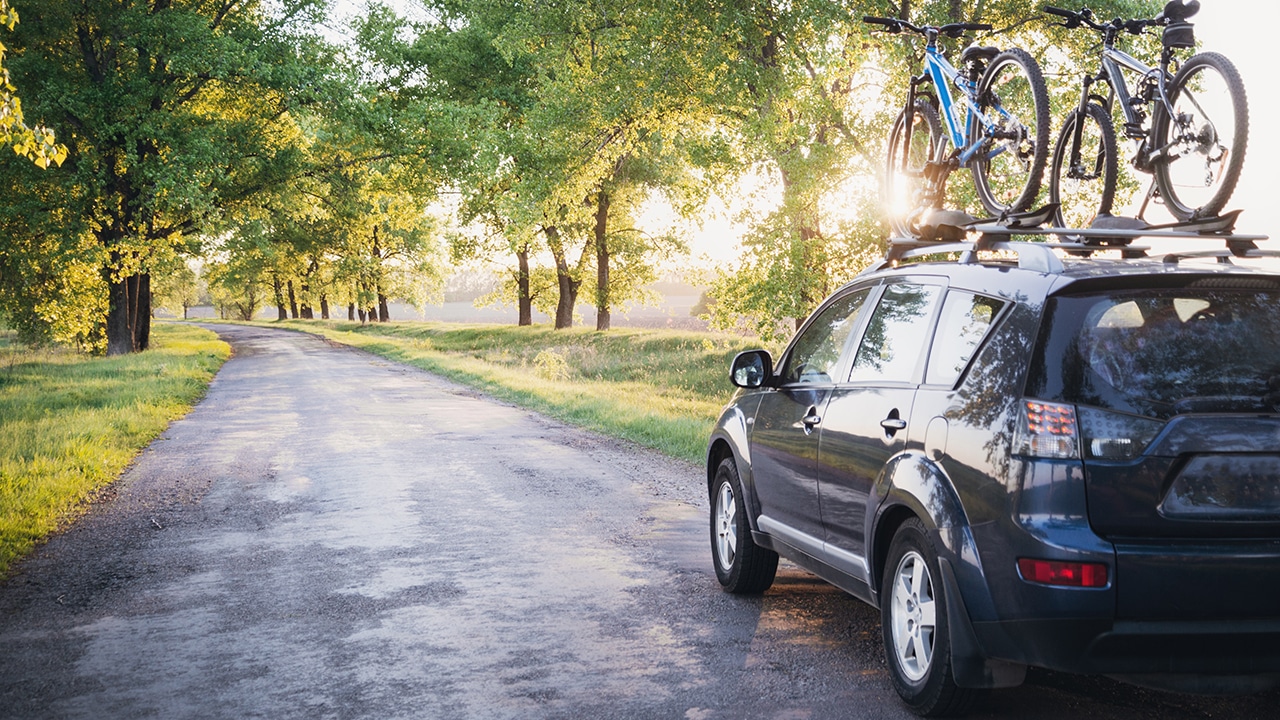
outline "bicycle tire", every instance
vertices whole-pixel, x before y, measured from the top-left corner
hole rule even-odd
[[[1060,205],[1055,212],[1055,226],[1067,228],[1086,227],[1096,216],[1111,213],[1117,188],[1118,158],[1117,141],[1111,119],[1105,109],[1096,103],[1091,102],[1086,104],[1083,112],[1077,107],[1066,118],[1059,134],[1050,166],[1049,201]],[[1070,153],[1077,125],[1081,123],[1080,167],[1070,167]],[[1079,181],[1075,187],[1071,187],[1071,181]]]
[[[1163,104],[1157,102],[1153,116],[1152,135],[1156,148],[1164,148],[1174,140],[1190,151],[1171,160],[1168,155],[1155,160],[1152,167],[1159,193],[1170,213],[1180,221],[1216,216],[1224,207],[1234,191],[1242,168],[1248,141],[1248,105],[1243,82],[1233,63],[1220,53],[1208,52],[1192,56],[1179,69],[1168,89],[1169,100],[1178,116],[1186,115],[1196,122],[1193,133],[1185,133],[1186,141],[1179,140],[1170,117]],[[1220,102],[1213,112],[1220,118],[1226,107],[1222,102],[1221,91],[1228,93],[1232,117],[1230,122],[1215,122],[1209,117],[1195,117],[1210,113],[1202,107],[1213,97],[1204,97],[1205,102],[1193,101],[1195,94],[1183,92],[1200,74],[1216,73],[1223,86],[1217,93],[1208,93]],[[1198,194],[1192,192],[1199,181],[1202,166],[1206,182],[1203,188],[1214,188]],[[1202,158],[1204,166],[1177,162],[1189,157]],[[1222,131],[1228,127],[1232,134],[1224,141]],[[1214,158],[1213,153],[1224,152],[1226,156]]]
[[[985,209],[994,216],[1028,209],[1035,201],[1041,189],[1043,172],[1048,158],[1048,141],[1050,130],[1048,91],[1039,65],[1028,52],[1016,48],[1002,52],[991,60],[978,85],[978,111],[985,116],[994,110],[1003,109],[1006,114],[1001,129],[1021,135],[1016,142],[1003,141],[1003,150],[984,158],[985,147],[970,163],[976,191]],[[973,128],[969,138],[970,147],[981,138],[984,129],[979,126]],[[1009,69],[1014,69],[1016,74],[1006,79],[1002,74]]]
[[[937,158],[942,136],[941,120],[934,106],[923,99],[916,99],[912,111],[912,136],[910,146],[911,156],[904,165],[902,155],[904,149],[906,110],[899,114],[890,133],[883,193],[884,211],[891,229],[897,237],[916,237],[919,233],[918,223],[924,213],[940,202],[942,194],[935,185],[945,185],[946,176],[930,179],[926,173],[926,163]],[[927,131],[927,136],[914,134]]]

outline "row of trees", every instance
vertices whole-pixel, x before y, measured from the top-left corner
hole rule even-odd
[[[0,59],[40,126],[0,125],[0,136],[28,157],[0,158],[0,314],[28,339],[67,342],[113,354],[146,349],[153,284],[176,283],[192,258],[202,257],[208,280],[247,316],[273,303],[281,316],[311,317],[345,305],[348,316],[385,320],[388,297],[432,300],[450,263],[485,260],[508,268],[503,291],[525,324],[539,308],[567,328],[580,301],[596,306],[599,330],[610,327],[610,310],[639,297],[659,264],[686,251],[680,236],[644,232],[637,222],[645,202],[660,195],[684,217],[696,218],[711,195],[728,193],[747,173],[768,179],[780,200],[752,216],[739,263],[712,280],[713,314],[718,324],[777,332],[780,320],[797,320],[881,250],[875,205],[883,141],[916,51],[906,42],[869,35],[861,14],[893,14],[923,21],[983,20],[1001,27],[1002,42],[1037,47],[1050,43],[1036,8],[1015,0],[936,0],[857,8],[836,0],[697,0],[677,5],[650,0],[412,0],[408,18],[377,2],[365,7],[344,43],[321,32],[332,12],[328,0],[98,0],[47,4],[15,26],[9,0],[0,0],[0,24],[10,28],[11,52]],[[1103,12],[1150,13],[1151,2],[1115,0]],[[431,206],[450,208],[450,218],[427,213]]]

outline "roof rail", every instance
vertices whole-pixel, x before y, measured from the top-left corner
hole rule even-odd
[[[886,258],[867,268],[864,273],[872,272],[897,264],[901,261],[913,258],[939,254],[960,253],[959,263],[965,264],[978,262],[977,252],[1008,252],[1016,255],[1019,267],[1047,274],[1057,274],[1065,270],[1062,261],[1052,250],[1059,244],[1036,242],[1012,242],[984,235],[973,241],[933,241],[902,238],[892,239]]]

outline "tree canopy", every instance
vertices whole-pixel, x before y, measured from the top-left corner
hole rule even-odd
[[[711,276],[711,317],[716,327],[747,327],[768,336],[788,333],[824,297],[882,252],[887,233],[877,210],[884,141],[922,49],[899,36],[872,35],[860,16],[874,10],[829,0],[664,3],[652,0],[408,0],[412,14],[373,1],[362,8],[343,39],[322,30],[334,11],[328,0],[97,0],[44,4],[39,15],[19,22],[9,0],[0,0],[0,25],[9,31],[0,55],[0,137],[19,151],[0,160],[0,314],[29,340],[63,342],[113,354],[146,349],[153,294],[189,299],[197,260],[211,296],[230,313],[251,317],[274,304],[279,317],[328,317],[333,305],[365,320],[386,320],[389,298],[425,302],[439,295],[448,262],[486,262],[505,278],[496,296],[517,305],[524,324],[538,307],[568,327],[579,303],[595,307],[598,329],[608,329],[611,311],[641,299],[661,266],[687,251],[685,237],[642,227],[645,205],[657,196],[694,223],[711,196],[733,194],[751,177],[768,199],[750,205],[739,260]],[[981,21],[996,26],[981,42],[1027,48],[1050,61],[1083,50],[1081,34],[1051,33],[1038,8],[1013,0],[918,0],[879,10],[918,22]],[[1150,0],[1092,2],[1099,14],[1150,15],[1158,9]],[[1072,75],[1053,94],[1061,108],[1074,101]],[[958,173],[952,181],[957,205],[974,202]],[[447,224],[428,210],[448,208]]]

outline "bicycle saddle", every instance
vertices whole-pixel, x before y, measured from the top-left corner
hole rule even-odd
[[[960,63],[972,61],[987,62],[999,54],[1000,50],[997,47],[972,45],[965,48],[960,55]]]
[[[1184,21],[1196,14],[1200,8],[1200,4],[1199,0],[1169,0],[1160,14],[1155,19],[1158,21],[1163,20],[1167,20],[1171,23],[1176,23]]]

